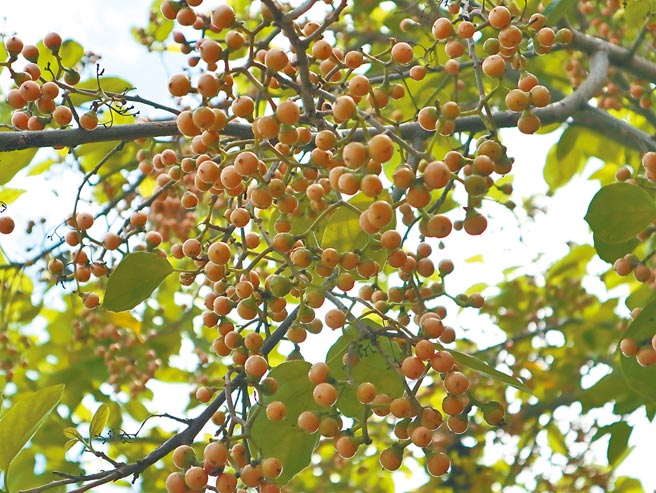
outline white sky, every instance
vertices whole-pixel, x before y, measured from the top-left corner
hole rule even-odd
[[[0,32],[15,33],[27,43],[34,43],[47,32],[57,31],[65,38],[71,37],[77,40],[87,49],[102,55],[101,63],[108,75],[120,75],[139,88],[139,95],[149,99],[162,101],[167,95],[165,82],[170,73],[177,72],[183,63],[181,58],[168,56],[161,61],[157,55],[150,55],[133,40],[130,27],[146,25],[150,0],[61,0],[45,8],[43,0],[0,0]],[[548,203],[550,213],[524,229],[524,245],[518,243],[518,230],[512,225],[505,230],[454,244],[451,239],[444,253],[455,260],[459,275],[450,280],[452,286],[463,290],[469,287],[471,279],[480,279],[492,284],[500,281],[502,268],[512,265],[530,265],[539,274],[541,268],[568,253],[567,241],[590,243],[591,237],[583,217],[591,198],[598,188],[598,184],[584,179],[574,179],[571,185],[560,191]],[[505,141],[516,160],[513,170],[515,189],[526,195],[546,192],[547,187],[542,180],[542,168],[547,151],[557,137],[553,135],[528,139],[517,132],[507,132]],[[631,420],[638,423],[630,440],[636,447],[617,473],[641,478],[646,491],[656,491],[656,477],[650,468],[653,457],[653,442],[656,437],[654,424],[645,423],[644,417],[635,416]],[[512,221],[509,213],[499,207],[486,209],[498,223]],[[485,268],[479,263],[468,264],[457,262],[485,251]],[[543,266],[537,266],[532,263],[536,251],[546,252]],[[476,326],[476,319],[464,317],[457,322],[470,327]],[[605,457],[605,446],[599,448],[599,456]],[[459,277],[461,286],[453,286]],[[486,336],[494,338],[495,334],[488,332]],[[398,486],[405,488],[411,486],[406,483]],[[210,6],[218,2],[204,2]]]

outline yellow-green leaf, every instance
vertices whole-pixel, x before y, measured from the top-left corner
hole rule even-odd
[[[43,424],[45,420],[54,409],[61,399],[64,389],[64,385],[60,384],[41,389],[26,396],[12,406],[0,420],[0,470],[6,471],[12,461]]]
[[[147,252],[137,252],[126,255],[109,278],[103,303],[105,309],[116,312],[130,310],[149,297],[152,293],[173,270],[169,262],[153,253]]]
[[[75,439],[69,439],[64,445],[64,450],[67,451],[71,449],[75,444],[79,442],[79,440]]]
[[[619,243],[608,243],[602,240],[595,234],[593,237],[594,245],[598,255],[601,259],[609,263],[612,263],[619,258],[633,251],[640,242],[637,238],[632,238],[626,241]]]
[[[479,372],[495,380],[523,391],[532,394],[531,390],[523,383],[514,377],[501,372],[493,368],[483,361],[473,356],[450,349],[447,349],[453,356],[457,363],[465,367]]]
[[[593,198],[586,213],[585,218],[593,232],[601,240],[608,243],[621,243],[626,242],[645,229],[656,217],[656,204],[648,192],[638,186],[623,182],[609,185],[601,188]]]
[[[621,369],[629,387],[645,398],[656,403],[656,365],[643,367],[638,364],[635,357],[626,357],[619,354]],[[622,337],[631,338],[640,344],[648,344],[654,334],[654,327],[656,327],[656,301],[651,301],[648,305],[643,308],[640,313],[632,322]]]
[[[250,434],[249,444],[251,449],[260,451],[263,457],[276,457],[283,463],[283,471],[276,481],[281,485],[287,483],[291,478],[310,464],[312,454],[319,440],[318,434],[308,434],[298,428],[297,423],[298,415],[304,410],[315,410],[319,409],[312,396],[313,384],[307,379],[307,373],[311,365],[304,361],[296,361],[284,362],[270,371],[269,376],[276,379],[279,383],[278,391],[272,396],[262,396],[261,404],[265,406],[272,401],[280,401],[286,405],[286,416],[284,420],[275,422],[268,419],[263,409],[253,418]],[[258,408],[254,407],[252,413]]]
[[[84,441],[83,437],[82,436],[76,428],[72,427],[68,427],[63,430],[63,433],[66,438],[73,439],[80,441]]]
[[[100,435],[106,424],[108,420],[109,416],[109,407],[106,403],[102,403],[93,415],[89,428],[90,437],[92,438]]]
[[[544,11],[544,14],[546,18],[546,24],[551,26],[556,24],[558,21],[571,12],[577,4],[577,0],[552,0],[552,2],[548,5]]]
[[[9,204],[13,202],[25,192],[25,190],[10,188],[2,188],[0,191],[0,201],[6,203],[4,204]]]
[[[29,164],[35,156],[37,149],[24,149],[24,150],[5,152],[0,152],[0,185],[3,185],[9,182],[18,172]]]
[[[364,324],[373,332],[381,330],[381,326],[370,320],[362,319],[347,328],[341,336],[328,351],[326,358],[326,362],[330,368],[331,376],[337,380],[345,380],[350,377],[355,384],[343,387],[336,405],[344,415],[358,419],[362,419],[364,408],[358,401],[356,395],[356,389],[357,385],[366,381],[372,382],[376,386],[378,393],[385,393],[393,398],[400,397],[404,391],[403,380],[395,368],[389,364],[399,364],[403,356],[399,346],[388,338],[382,337],[377,339],[378,345],[373,344],[370,338],[361,338],[357,325]],[[357,363],[347,371],[343,357],[352,351],[357,358]]]
[[[82,81],[75,86],[76,88],[94,91],[98,90],[100,83],[100,89],[106,93],[117,93],[122,94],[127,90],[133,88],[132,84],[119,77],[111,76],[97,78],[95,77]],[[70,96],[71,100],[76,106],[81,104],[99,98],[78,93],[71,93]]]

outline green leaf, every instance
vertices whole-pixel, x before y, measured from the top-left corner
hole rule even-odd
[[[601,188],[593,198],[586,213],[585,218],[593,232],[599,239],[608,243],[622,243],[628,241],[646,228],[656,216],[656,204],[647,191],[638,186],[623,182],[609,185]]]
[[[645,491],[642,487],[640,480],[633,478],[625,476],[620,476],[614,482],[615,486],[611,493],[645,493]]]
[[[9,55],[4,44],[5,43],[0,43],[0,61],[6,61],[9,57]],[[0,74],[4,68],[4,65],[0,65]]]
[[[48,158],[43,161],[35,164],[31,166],[29,171],[28,176],[35,176],[43,173],[51,168],[55,164],[60,162],[58,159]]]
[[[35,473],[35,464],[36,466],[35,456],[36,452],[32,447],[21,451],[12,462],[10,467],[6,474],[7,480],[8,492],[15,492],[43,485],[43,477],[38,477]]]
[[[561,19],[572,11],[577,4],[579,0],[552,0],[543,12],[546,18],[546,24],[551,26],[554,25]]]
[[[4,202],[5,204],[9,204],[13,202],[25,192],[25,190],[10,188],[2,188],[0,191],[0,201]]]
[[[647,18],[648,19],[652,14],[652,0],[630,0],[624,10],[626,21],[628,26],[642,26]]]
[[[0,185],[3,185],[9,182],[18,172],[29,164],[35,156],[37,149],[24,149],[24,150],[5,152],[0,152]]]
[[[77,429],[73,427],[68,427],[63,430],[63,435],[67,438],[72,439],[83,442],[85,441],[84,439]]]
[[[623,421],[612,424],[611,427],[611,436],[607,451],[607,457],[609,465],[615,465],[618,460],[623,456],[628,446],[628,441],[633,428]]]
[[[609,434],[610,434],[610,438],[607,450],[607,459],[610,466],[618,465],[616,462],[625,456],[628,446],[628,442],[633,428],[623,421],[619,421],[599,428],[592,439],[593,442]]]
[[[531,390],[524,384],[516,378],[501,372],[493,368],[483,361],[476,357],[459,352],[451,349],[447,349],[453,356],[457,363],[465,367],[479,372],[493,379],[522,391],[532,394]]]
[[[548,443],[550,447],[552,452],[561,454],[565,456],[569,456],[568,448],[564,436],[556,424],[552,422],[548,425],[547,429],[548,437]]]
[[[76,84],[75,88],[97,91],[99,83],[100,81],[100,87],[104,92],[119,93],[123,93],[127,90],[133,88],[133,85],[120,77],[110,76],[105,77],[87,79]],[[97,97],[85,95],[77,93],[71,93],[70,96],[72,102],[77,106],[83,103],[98,99]]]
[[[656,402],[656,365],[645,367],[640,366],[634,357],[626,357],[620,354],[618,349],[618,356],[620,359],[620,367],[629,387],[639,394],[653,402]],[[656,301],[651,301],[632,322],[622,336],[623,337],[634,339],[639,345],[648,344],[654,334],[654,328],[656,325]]]
[[[257,412],[251,425],[249,443],[251,450],[259,450],[263,457],[276,457],[283,463],[283,470],[277,481],[282,485],[286,483],[294,476],[310,464],[313,451],[317,445],[319,438],[318,434],[308,434],[299,429],[297,425],[298,414],[306,410],[317,410],[318,406],[314,401],[312,394],[313,386],[306,375],[311,365],[302,360],[284,362],[270,371],[269,376],[276,379],[279,383],[278,391],[272,396],[262,396],[260,402],[263,406],[254,406],[251,410],[251,414]],[[286,417],[281,421],[275,422],[269,421],[262,407],[273,401],[280,401],[286,405]]]
[[[590,245],[575,245],[570,248],[570,252],[564,257],[553,264],[546,273],[546,279],[548,283],[552,283],[560,277],[575,278],[585,275],[587,263],[593,258],[595,251]]]
[[[603,260],[612,264],[616,260],[633,251],[640,242],[637,238],[632,238],[624,242],[618,243],[609,243],[602,240],[595,233],[593,236],[594,245],[598,255]]]
[[[368,381],[374,384],[378,392],[387,394],[393,398],[400,397],[403,393],[404,388],[402,379],[396,369],[390,366],[388,360],[394,363],[400,362],[403,356],[399,345],[385,337],[376,338],[380,349],[374,345],[369,337],[361,338],[361,331],[353,324],[345,330],[343,335],[335,342],[326,355],[326,362],[330,368],[332,377],[338,380],[345,380],[349,378],[355,383],[344,387],[337,402],[337,406],[344,415],[361,420],[364,412],[364,406],[356,399],[356,389],[359,384]],[[344,357],[350,350],[357,358],[357,364],[351,367],[348,374],[343,361]],[[368,319],[362,319],[357,324],[365,324],[371,332],[381,331],[382,327]]]
[[[625,304],[628,308],[632,310],[636,308],[641,308],[650,303],[656,298],[656,294],[651,286],[643,284],[639,284],[641,285],[631,293],[627,298]]]
[[[64,450],[67,451],[71,449],[72,447],[78,443],[79,443],[79,440],[75,439],[71,439],[64,443]]]
[[[43,424],[45,420],[54,409],[61,399],[64,389],[64,384],[59,384],[31,393],[13,405],[0,420],[0,466],[0,470],[6,471],[13,460],[16,456]]]
[[[67,39],[63,41],[59,51],[62,65],[67,68],[74,68],[80,61],[84,54],[84,50],[81,44],[71,39]],[[45,77],[50,81],[51,77],[47,69],[49,67],[56,75],[58,68],[58,63],[55,57],[49,49],[47,49],[41,40],[37,45],[39,52],[38,64]]]
[[[340,251],[354,251],[364,248],[369,242],[372,236],[362,231],[359,225],[359,219],[360,213],[368,208],[368,206],[376,200],[360,193],[348,200],[350,206],[344,205],[338,208],[328,219],[324,229],[320,244],[322,248],[333,247]],[[388,191],[384,191],[377,200],[382,200],[391,201]],[[395,219],[393,218],[392,222],[385,227],[382,231],[395,227]]]
[[[543,175],[551,191],[553,191],[568,183],[575,174],[583,168],[587,159],[581,152],[579,147],[575,145],[578,137],[578,128],[570,126],[564,131],[559,140],[548,152],[543,170]]]
[[[162,42],[167,39],[167,38],[172,31],[174,26],[174,22],[169,20],[164,19],[160,19],[153,32],[153,39],[158,42]]]
[[[109,418],[109,407],[106,403],[102,403],[93,415],[89,428],[90,439],[100,435],[105,426]]]
[[[145,252],[137,252],[126,255],[110,276],[107,285],[103,305],[105,309],[116,312],[131,309],[149,297],[152,293],[173,270],[169,262],[153,253]]]

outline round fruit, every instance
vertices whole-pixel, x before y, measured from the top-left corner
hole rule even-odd
[[[196,463],[196,458],[194,450],[188,445],[180,445],[174,450],[172,458],[173,462],[175,466],[181,469],[185,469]]]
[[[273,401],[267,405],[266,409],[266,413],[267,417],[270,421],[280,421],[284,419],[286,415],[286,406],[282,402],[278,401]]]
[[[444,380],[444,386],[447,391],[448,392],[455,395],[459,395],[467,391],[469,387],[469,379],[462,373],[457,371],[453,371],[446,376]]]
[[[379,457],[379,461],[382,467],[389,471],[393,471],[398,470],[402,463],[402,453],[390,447],[382,451]]]
[[[314,389],[313,392],[313,397],[315,402],[320,405],[325,407],[329,407],[333,405],[337,401],[338,395],[337,391],[333,385],[329,383],[319,383]]]
[[[438,452],[427,457],[426,462],[426,468],[429,474],[433,476],[440,476],[444,474],[449,470],[451,463],[449,458],[446,454],[442,452]]]
[[[14,220],[11,217],[7,216],[3,216],[1,217],[0,218],[0,234],[9,234],[14,230],[15,226]]]
[[[244,368],[246,372],[249,376],[254,377],[259,379],[266,373],[268,369],[268,365],[264,357],[259,355],[250,355],[244,364]]]

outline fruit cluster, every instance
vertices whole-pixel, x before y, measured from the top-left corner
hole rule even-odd
[[[638,364],[644,367],[650,366],[656,363],[656,334],[651,340],[644,344],[640,344],[632,338],[623,338],[620,342],[620,352],[626,357],[635,357]]]
[[[87,310],[100,306],[99,290],[127,252],[143,249],[174,262],[182,291],[201,300],[203,332],[217,331],[210,346],[214,354],[198,353],[203,363],[220,362],[220,374],[206,374],[195,394],[199,403],[211,403],[220,387],[225,404],[214,418],[218,434],[205,448],[201,463],[187,444],[177,448],[172,461],[180,469],[167,478],[169,493],[203,490],[213,475],[217,492],[232,493],[239,486],[277,493],[284,463],[249,445],[260,413],[272,424],[290,423],[305,433],[331,442],[341,458],[353,458],[361,444],[371,444],[368,427],[381,427],[385,439],[378,461],[387,470],[399,469],[405,449],[424,455],[427,472],[438,477],[448,472],[451,463],[445,447],[435,439],[437,433],[465,434],[477,408],[491,427],[504,424],[504,405],[476,400],[466,366],[452,347],[457,332],[446,324],[449,303],[461,308],[482,309],[486,300],[478,293],[453,293],[448,286],[454,262],[439,255],[439,242],[459,234],[482,235],[489,225],[482,206],[488,198],[512,209],[510,174],[513,163],[499,137],[492,110],[510,109],[520,131],[531,135],[542,126],[535,110],[549,107],[552,93],[527,68],[532,58],[571,41],[572,32],[545,26],[545,17],[500,5],[490,9],[455,3],[430,11],[429,29],[411,16],[400,23],[408,39],[386,39],[371,50],[335,47],[325,30],[339,19],[348,3],[307,4],[313,15],[265,0],[257,19],[239,19],[230,5],[221,5],[206,15],[198,10],[203,0],[162,1],[160,15],[183,26],[171,38],[188,57],[188,69],[169,78],[168,90],[181,109],[174,120],[180,135],[172,141],[141,144],[128,171],[153,192],[139,204],[133,187],[106,216],[112,227],[103,229],[92,213],[74,208],[63,241],[72,252],[50,260],[49,271],[59,280],[73,280]],[[14,38],[7,40],[10,73],[17,86],[7,95],[14,112],[11,123],[20,131],[76,125],[88,131],[98,126],[98,111],[125,114],[125,95],[102,90],[102,76],[97,91],[75,89],[80,72],[63,64],[61,38],[52,32],[42,42],[55,63],[46,73],[36,63],[40,52]],[[293,413],[274,371],[267,356],[282,339],[294,346],[288,360],[302,358],[302,343],[325,328],[354,337],[340,356],[342,364],[316,363],[309,368],[308,408]],[[153,354],[145,370],[131,364],[129,349],[141,343],[112,325],[97,334],[114,342],[96,353],[105,360],[117,389],[128,380],[134,396],[160,366]],[[374,360],[389,383],[362,377],[360,371]],[[70,97],[77,94],[92,100],[82,115]],[[232,403],[233,382],[238,382],[241,412]],[[12,68],[21,53],[29,62],[21,73]],[[506,87],[505,76],[512,71],[517,77],[511,90]],[[458,128],[468,118],[476,121],[476,130]],[[284,34],[289,45],[277,45],[275,32]],[[362,412],[356,417],[344,412],[348,404]],[[326,15],[323,24],[311,19],[320,12]],[[353,391],[351,405],[341,401]]]

